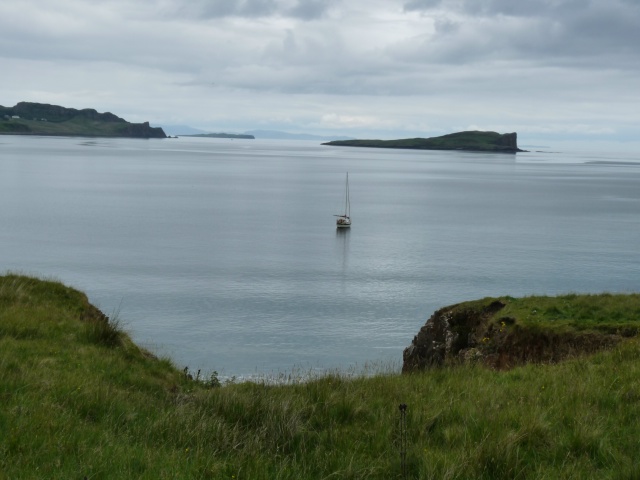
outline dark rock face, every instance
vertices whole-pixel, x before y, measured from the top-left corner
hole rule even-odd
[[[158,127],[150,127],[149,122],[145,122],[140,124],[126,123],[121,130],[123,136],[138,138],[167,138],[162,128]]]
[[[517,133],[513,132],[515,133],[511,133],[503,134],[498,140],[498,144],[504,147],[509,150],[517,151],[521,151],[517,145]]]
[[[505,304],[496,300],[482,310],[472,310],[458,309],[456,305],[444,308],[435,312],[414,338],[410,346],[403,351],[403,363],[402,372],[408,372],[418,370],[433,366],[443,365],[447,359],[454,358],[475,346],[482,339],[478,339],[480,327],[487,319],[504,307]]]

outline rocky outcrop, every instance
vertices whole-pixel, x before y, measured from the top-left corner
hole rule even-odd
[[[443,308],[434,313],[414,338],[410,346],[404,350],[402,371],[407,372],[445,364],[449,360],[461,356],[475,356],[475,352],[467,352],[478,344],[478,336],[483,329],[481,328],[493,314],[504,307],[504,303],[495,300],[485,308],[480,310],[461,308],[457,305]]]
[[[506,304],[501,300],[488,299],[484,304],[475,304],[471,307],[466,304],[459,304],[443,308],[435,312],[420,330],[411,343],[403,352],[403,361],[402,372],[407,373],[445,365],[464,363],[478,363],[497,369],[506,369],[527,363],[554,363],[578,355],[591,353],[616,345],[625,337],[638,335],[638,331],[594,332],[569,331],[526,327],[520,325],[515,318],[499,315]]]
[[[140,124],[132,123],[126,123],[120,130],[123,136],[137,138],[167,138],[162,128],[158,127],[151,127],[149,122],[139,123]]]
[[[517,145],[517,132],[512,132],[514,133],[509,133],[501,135],[497,140],[497,145],[503,147],[509,151],[521,151]]]

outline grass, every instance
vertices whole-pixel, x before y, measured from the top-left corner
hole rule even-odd
[[[86,135],[113,136],[117,134],[123,125],[115,122],[103,122],[84,119],[80,118],[76,118],[62,122],[47,122],[36,120],[32,120],[22,119],[0,122],[0,132],[9,133],[17,133],[28,132],[32,134],[45,135]]]
[[[542,479],[601,479],[638,478],[637,441],[640,435],[640,343],[634,338],[594,355],[553,365],[528,365],[501,372],[470,365],[444,368],[410,375],[387,374],[351,378],[335,373],[298,384],[236,383],[214,388],[215,383],[192,380],[168,359],[159,359],[133,344],[117,320],[108,319],[88,303],[86,295],[58,283],[14,275],[0,276],[0,479],[85,478],[340,479]],[[537,297],[509,302],[510,316],[525,318],[532,302],[550,318],[572,325],[571,310],[593,322],[587,311],[607,298],[576,295],[585,302],[582,308],[563,306],[562,301]],[[406,477],[401,474],[399,403],[407,403]],[[638,302],[632,298],[626,308],[616,300],[622,318],[615,320],[630,325]]]
[[[608,293],[594,295],[582,295],[572,294],[556,297],[528,297],[521,299],[509,299],[506,307],[500,315],[516,317],[521,320],[522,324],[528,326],[541,325],[545,328],[553,328],[558,329],[569,328],[581,331],[591,330],[611,333],[629,329],[635,334],[640,324],[640,294],[616,295]]]

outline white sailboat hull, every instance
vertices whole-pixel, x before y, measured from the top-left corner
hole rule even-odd
[[[336,222],[337,229],[338,228],[349,228],[351,225],[351,221],[349,218],[343,217],[339,217]]]

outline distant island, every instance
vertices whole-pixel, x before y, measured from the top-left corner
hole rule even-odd
[[[500,134],[495,132],[471,131],[467,131],[429,138],[415,138],[392,140],[343,140],[327,142],[321,145],[380,148],[431,150],[456,150],[478,152],[492,152],[509,153],[524,152],[517,145],[517,133]]]
[[[79,110],[55,105],[26,102],[20,102],[13,107],[0,106],[0,134],[15,135],[70,136],[95,137],[160,138],[166,138],[165,132],[160,128],[151,127],[148,122],[140,123],[131,123],[109,112],[99,113],[93,109],[85,109]]]
[[[162,127],[166,135],[183,137],[200,136],[210,136],[216,138],[243,138],[264,139],[287,140],[303,140],[323,142],[338,140],[353,140],[353,137],[330,135],[317,135],[305,133],[293,133],[275,130],[255,130],[245,131],[238,134],[218,133],[212,134],[206,131],[191,127],[187,125],[177,125],[159,124],[154,126]]]
[[[324,141],[347,140],[354,140],[353,137],[330,135],[332,136],[322,135],[318,135],[303,133],[292,133],[273,130],[251,130],[244,133],[253,135],[259,139],[297,140]]]
[[[187,137],[200,137],[219,138],[242,139],[255,139],[254,135],[245,134],[241,134],[219,133],[203,133],[205,134],[200,134],[180,135]]]

